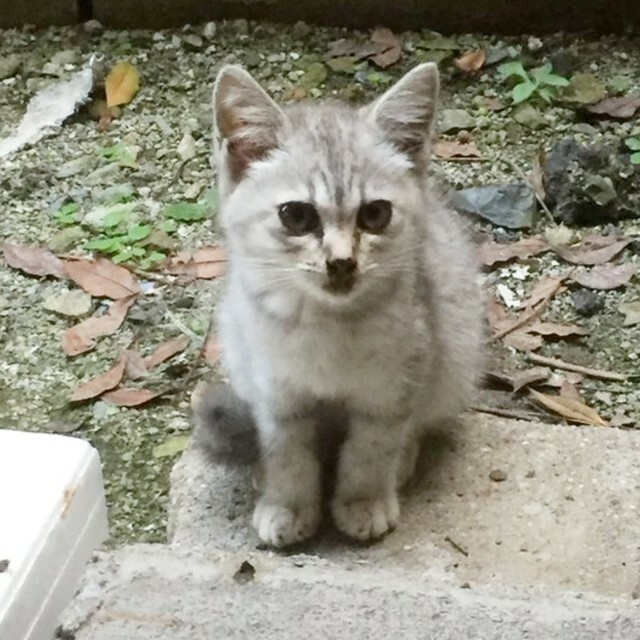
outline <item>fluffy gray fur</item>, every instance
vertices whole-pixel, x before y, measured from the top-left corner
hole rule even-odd
[[[345,418],[346,435],[337,462],[331,510],[336,527],[357,540],[377,539],[395,527],[399,518],[398,489],[414,470],[420,438],[428,426],[457,416],[469,404],[481,362],[482,318],[475,260],[457,215],[438,200],[426,178],[430,135],[439,83],[436,65],[424,64],[413,69],[375,102],[359,109],[340,104],[278,106],[243,69],[229,65],[220,71],[214,90],[217,159],[224,230],[230,259],[226,290],[218,310],[218,331],[231,388],[251,416],[244,423],[257,429],[264,478],[252,521],[262,541],[277,547],[300,542],[314,534],[321,518],[321,470],[316,445],[320,407],[335,406]],[[322,227],[314,233],[289,234],[278,216],[279,207],[286,202],[312,203],[319,215]],[[358,208],[373,201],[390,201],[393,212],[387,227],[377,234],[357,226]],[[331,264],[356,264],[353,280],[345,290],[331,288]],[[207,420],[214,445],[220,447],[223,421]]]

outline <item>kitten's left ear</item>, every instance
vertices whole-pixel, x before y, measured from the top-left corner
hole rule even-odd
[[[386,136],[396,147],[405,152],[415,160],[421,155],[429,139],[437,102],[439,89],[439,76],[437,65],[433,63],[423,63],[411,70],[385,93],[365,109],[366,116],[385,132]]]
[[[217,77],[213,93],[214,121],[219,145],[226,149],[226,160],[228,169],[233,182],[239,181],[251,163],[264,157],[277,143],[277,131],[285,121],[285,115],[281,109],[248,72],[238,66],[229,65],[222,68]]]

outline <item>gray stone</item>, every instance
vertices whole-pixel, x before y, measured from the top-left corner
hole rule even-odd
[[[470,116],[467,112],[461,109],[445,109],[441,111],[440,124],[438,128],[441,133],[447,133],[467,129],[473,129],[476,125],[474,118]]]
[[[529,228],[534,225],[537,209],[535,195],[531,187],[524,183],[513,183],[501,185],[491,185],[480,187],[473,187],[455,192],[452,199],[454,207],[459,211],[480,216],[496,225],[508,228]]]

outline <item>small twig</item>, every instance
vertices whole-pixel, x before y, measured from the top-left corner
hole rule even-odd
[[[581,373],[587,376],[606,380],[627,381],[628,377],[627,375],[609,371],[591,368],[563,361],[559,359],[543,356],[533,353],[527,353],[526,356],[530,361],[534,363],[547,365],[559,369]]]
[[[539,420],[544,414],[525,412],[486,406],[471,406],[468,410],[502,417],[523,420]]]
[[[444,539],[447,542],[457,551],[466,557],[470,556],[467,550],[453,540],[452,541],[451,537],[447,535]]]
[[[169,318],[178,329],[184,334],[191,338],[196,344],[202,341],[202,337],[189,328],[180,320],[166,307],[165,312]]]
[[[532,181],[515,163],[515,162],[503,155],[501,159],[512,167],[523,181],[532,189],[535,197],[551,223],[555,225],[555,221],[551,212],[544,200],[538,193]]]
[[[173,275],[169,274],[161,274],[140,269],[134,268],[132,270],[134,274],[145,280],[157,282],[163,284],[172,284],[176,283],[177,277]]]

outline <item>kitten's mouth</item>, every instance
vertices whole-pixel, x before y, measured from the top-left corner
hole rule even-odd
[[[357,278],[355,273],[345,274],[338,276],[329,276],[323,287],[326,291],[336,294],[341,295],[347,294],[353,290]]]

